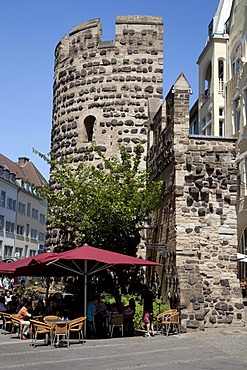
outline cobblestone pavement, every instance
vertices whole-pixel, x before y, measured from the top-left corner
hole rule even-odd
[[[157,335],[153,338],[134,337],[128,338],[117,338],[98,340],[88,340],[83,344],[73,344],[68,348],[52,348],[40,340],[38,347],[34,348],[30,345],[30,340],[24,341],[15,338],[10,339],[8,335],[0,334],[0,369],[40,369],[65,370],[69,369],[76,370],[98,369],[117,370],[153,369],[182,370],[247,370],[247,328],[228,328],[226,329],[216,329],[198,333],[188,333],[166,337],[162,335]]]

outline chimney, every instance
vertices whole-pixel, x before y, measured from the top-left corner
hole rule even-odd
[[[29,163],[29,158],[25,157],[19,157],[18,160],[18,165],[22,167],[24,167],[25,166],[28,161]]]

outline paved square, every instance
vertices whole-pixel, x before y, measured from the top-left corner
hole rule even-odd
[[[117,338],[97,340],[88,340],[83,344],[72,344],[69,349],[65,348],[54,348],[44,345],[44,341],[40,340],[38,347],[34,348],[30,345],[31,341],[22,341],[18,339],[10,339],[9,335],[0,334],[0,369],[38,369],[42,370],[49,369],[55,370],[80,369],[120,370],[143,369],[196,370],[247,370],[247,328],[235,329],[230,327],[226,329],[217,329],[199,333],[188,333],[166,337],[162,335],[157,335],[153,338],[134,337],[128,338]]]

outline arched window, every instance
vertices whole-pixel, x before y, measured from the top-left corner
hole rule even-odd
[[[86,138],[88,142],[92,142],[93,138],[93,132],[94,126],[96,119],[94,116],[90,115],[91,116],[87,116],[84,120],[84,124],[86,131]]]
[[[218,60],[218,73],[219,89],[219,93],[223,93],[224,81],[224,61],[222,60]]]
[[[210,88],[212,76],[212,66],[210,61],[209,63],[206,70],[205,74],[204,85],[204,93],[206,97],[209,97],[210,95]]]

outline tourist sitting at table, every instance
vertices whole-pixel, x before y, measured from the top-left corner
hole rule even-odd
[[[130,336],[134,334],[134,324],[133,322],[135,314],[135,302],[133,298],[132,297],[129,301],[129,303],[125,308],[123,312],[124,324],[124,329],[125,335],[129,335]]]
[[[104,337],[106,334],[104,331],[104,316],[107,310],[107,306],[105,304],[101,299],[100,295],[97,295],[96,298],[98,301],[98,302],[96,306],[96,312],[94,317],[96,332],[97,337],[100,338]]]
[[[96,314],[96,307],[98,303],[98,298],[94,296],[93,300],[87,303],[87,314],[86,312],[87,318],[87,329],[88,337],[91,338],[95,336],[95,327],[94,318]]]
[[[51,299],[49,304],[47,306],[46,311],[46,315],[52,315],[59,316],[60,318],[61,314],[61,308],[55,299]]]
[[[9,290],[6,290],[5,295],[5,305],[7,306],[10,301],[12,300],[12,296]]]
[[[17,312],[17,308],[19,304],[19,300],[17,296],[15,295],[13,295],[12,298],[11,302],[10,300],[6,307],[6,312],[10,314],[15,314]]]
[[[18,304],[16,309],[16,313],[18,313],[23,306],[28,302],[28,298],[25,297],[21,300],[19,300],[19,304]]]
[[[2,295],[0,298],[0,312],[5,312],[6,311],[5,300],[5,299]]]
[[[29,334],[30,321],[28,320],[30,319],[32,315],[31,312],[32,307],[32,303],[31,301],[27,301],[17,314],[16,318],[19,319],[23,327],[22,335],[22,339],[27,339],[27,335]]]
[[[40,299],[37,303],[37,305],[35,307],[33,312],[35,316],[44,316],[46,312],[46,308],[42,299]]]
[[[115,303],[113,304],[114,310],[112,311],[116,311],[115,310],[119,313],[123,313],[124,309],[125,309],[124,305],[121,300],[121,296],[119,295],[118,294],[115,298]]]

